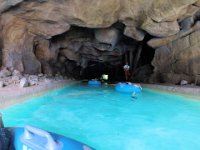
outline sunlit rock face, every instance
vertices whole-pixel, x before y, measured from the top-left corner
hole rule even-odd
[[[167,82],[178,83],[184,79],[190,82],[194,82],[196,75],[200,74],[198,58],[200,57],[198,37],[199,31],[199,11],[200,1],[196,0],[115,0],[54,0],[0,0],[0,47],[2,51],[0,56],[2,61],[2,65],[12,70],[16,69],[23,73],[34,74],[42,72],[48,74],[54,74],[58,72],[78,77],[91,62],[104,63],[116,67],[122,66],[125,62],[124,55],[128,53],[129,58],[132,68],[131,72],[137,72],[138,67],[145,68],[150,68],[141,66],[145,65],[138,61],[139,48],[141,43],[147,42],[149,46],[155,49],[155,56],[152,61],[154,71],[150,79],[151,82]],[[147,36],[152,38],[148,41],[144,40]],[[128,37],[132,39],[128,43],[127,41]]]

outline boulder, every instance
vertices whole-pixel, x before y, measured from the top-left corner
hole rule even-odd
[[[0,13],[1,13],[7,10],[11,7],[16,5],[24,1],[22,0],[5,0],[7,1],[3,0],[0,0]]]
[[[125,35],[138,41],[143,41],[146,34],[144,31],[136,28],[135,27],[127,26],[124,31],[124,35]]]
[[[3,88],[4,86],[4,82],[2,81],[0,81],[0,88]]]
[[[165,22],[154,22],[153,20],[149,19],[148,18],[148,22],[147,20],[142,26],[143,31],[144,30],[150,34],[156,37],[166,37],[171,36],[177,34],[180,30],[179,25],[177,21]]]
[[[36,85],[38,85],[39,80],[38,76],[34,75],[30,75],[28,78],[28,81],[31,86]]]
[[[4,78],[12,75],[12,74],[9,70],[5,69],[4,69],[0,71],[0,78]]]
[[[184,80],[181,80],[180,85],[188,85],[188,81]]]
[[[194,18],[193,16],[189,17],[188,17],[181,21],[180,25],[182,30],[187,30],[191,28],[194,24],[195,23]]]
[[[21,75],[20,71],[16,70],[15,69],[12,73],[12,76],[19,76],[17,77],[21,76]]]
[[[45,74],[42,73],[38,74],[38,77],[43,77],[44,75]]]
[[[67,49],[62,49],[60,52],[60,54],[66,57],[68,58],[66,59],[72,60],[78,62],[80,60],[80,56],[79,53],[74,52],[73,50]]]
[[[20,83],[20,81],[21,77],[19,76],[12,76],[12,80],[11,78],[12,84],[16,84]]]
[[[22,78],[20,81],[20,87],[22,88],[30,86],[29,85],[29,83],[27,79],[26,78]]]
[[[106,44],[111,46],[106,49],[110,50],[108,49],[113,49],[119,41],[121,37],[120,31],[117,29],[113,27],[109,27],[111,28],[97,29],[94,31],[95,37],[96,40],[101,44]],[[99,48],[101,49],[99,50],[105,50],[103,49]]]

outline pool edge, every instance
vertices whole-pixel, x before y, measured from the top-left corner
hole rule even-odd
[[[35,86],[24,88],[15,87],[14,89],[10,89],[15,91],[11,92],[9,88],[7,91],[0,91],[0,109],[4,109],[8,107],[16,104],[21,103],[31,98],[37,97],[47,93],[53,90],[54,90],[65,87],[66,86],[78,83],[78,81],[70,80],[66,80],[62,81],[59,81],[54,83],[48,84],[44,84],[39,86]]]
[[[176,94],[174,95],[179,95],[187,97],[196,99],[200,100],[200,88],[196,86],[191,86],[175,85],[159,84],[142,84],[141,83],[142,87],[147,88],[151,88],[151,89],[167,93]]]

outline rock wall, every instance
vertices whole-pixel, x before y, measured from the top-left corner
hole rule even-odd
[[[77,71],[79,72],[86,67],[89,61],[104,62],[116,66],[121,66],[124,55],[127,51],[132,53],[133,55],[137,55],[137,50],[138,44],[145,40],[145,36],[151,35],[153,38],[147,43],[152,47],[156,49],[154,58],[152,64],[154,67],[154,72],[150,80],[152,82],[168,82],[177,83],[184,79],[194,83],[196,78],[200,72],[198,59],[200,54],[198,38],[199,30],[199,24],[200,0],[103,0],[99,1],[95,0],[30,0],[0,0],[0,47],[2,50],[2,65],[12,70],[16,69],[23,73],[34,74],[42,72],[48,74],[53,74],[56,72],[60,72],[72,74]],[[130,37],[134,40],[131,44],[124,41],[124,36]],[[136,57],[131,58],[136,59]]]
[[[200,52],[200,43],[199,45],[200,38],[199,40],[200,32],[200,24],[199,20],[200,16],[199,11],[197,13],[182,20],[181,24],[182,30],[178,33],[172,36],[165,37],[161,38],[156,38],[152,39],[147,43],[151,46],[156,49],[154,58],[152,62],[152,64],[155,68],[154,69],[154,73],[151,78],[150,82],[163,82],[174,83],[179,84],[182,80],[186,80],[190,83],[194,83],[198,84],[200,83],[199,78],[200,69],[199,71],[200,62],[199,64]]]

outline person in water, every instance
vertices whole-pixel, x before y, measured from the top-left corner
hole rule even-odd
[[[125,84],[132,85],[141,89],[142,91],[142,88],[140,84],[134,84],[130,82],[128,82]]]
[[[142,88],[140,84],[134,84],[134,86],[140,88],[142,91]]]
[[[128,81],[130,73],[129,71],[130,69],[130,65],[129,67],[128,62],[126,62],[126,63],[123,67],[125,73],[125,77],[126,81]]]
[[[137,99],[136,94],[138,93],[134,92],[132,94],[132,98]]]

